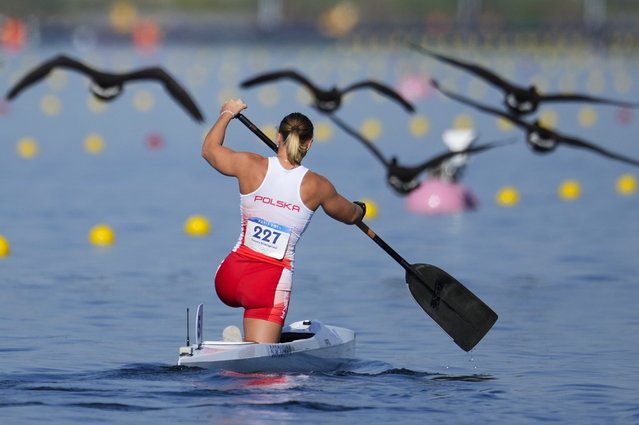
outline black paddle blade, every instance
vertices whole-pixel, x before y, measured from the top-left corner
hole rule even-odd
[[[456,344],[465,351],[469,351],[479,342],[495,323],[498,317],[494,311],[454,278],[444,271],[432,265],[426,264],[414,264],[407,269],[406,278],[411,294],[423,309],[443,330],[451,336]]]

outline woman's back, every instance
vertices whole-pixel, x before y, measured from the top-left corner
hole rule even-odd
[[[309,170],[301,165],[290,169],[283,167],[277,157],[269,157],[267,171],[263,180],[255,190],[241,196],[242,231],[235,248],[239,250],[242,244],[257,252],[278,260],[284,258],[292,262],[296,243],[310,221],[314,211],[308,208],[302,200],[300,193],[302,182]]]

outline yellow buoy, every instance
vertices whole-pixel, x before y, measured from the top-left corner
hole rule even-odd
[[[100,246],[104,246],[113,244],[115,240],[115,236],[114,232],[108,225],[104,224],[97,224],[91,228],[89,234],[88,238],[90,242],[94,245]]]
[[[314,135],[314,139],[320,142],[325,142],[332,138],[333,134],[332,132],[332,128],[329,123],[324,121],[325,122],[320,122],[315,125]]]
[[[409,127],[411,135],[415,137],[420,137],[425,135],[429,132],[430,124],[428,118],[420,115],[414,118],[410,121]]]
[[[470,115],[462,113],[462,114],[457,115],[454,120],[453,127],[453,128],[458,129],[471,129],[475,127],[474,121],[472,117]]]
[[[516,205],[519,201],[519,193],[516,188],[511,186],[507,186],[500,189],[496,196],[496,200],[499,205],[508,207]]]
[[[16,149],[18,155],[25,159],[30,159],[36,156],[39,150],[37,142],[31,138],[26,137],[21,139],[17,142]]]
[[[637,178],[632,174],[629,173],[621,175],[617,180],[616,185],[617,192],[623,195],[629,195],[634,194],[637,190]]]
[[[539,113],[539,121],[540,125],[550,129],[554,128],[557,126],[559,119],[557,112],[550,109],[546,109]]]
[[[104,149],[105,145],[103,138],[99,134],[91,133],[84,140],[84,147],[87,152],[93,154],[97,154],[101,153]]]
[[[0,258],[4,258],[10,254],[10,244],[9,242],[4,236],[0,235]]]
[[[190,236],[204,236],[210,233],[210,226],[209,222],[205,216],[199,215],[191,215],[186,221],[184,225],[184,232]]]
[[[370,199],[365,198],[361,200],[366,206],[365,220],[366,219],[374,219],[377,217],[378,213],[378,208],[377,203]]]
[[[51,116],[57,115],[61,112],[62,104],[60,100],[57,96],[53,95],[45,95],[42,99],[40,104],[42,112],[46,115]]]
[[[370,118],[365,121],[361,127],[361,131],[362,135],[370,140],[374,140],[378,139],[381,135],[383,131],[383,127],[381,121],[374,118]]]
[[[561,183],[558,189],[558,196],[562,199],[567,201],[571,201],[575,200],[579,198],[581,194],[581,187],[579,182],[575,180],[569,179]]]
[[[582,127],[591,127],[596,124],[597,118],[597,113],[595,109],[589,106],[587,107],[583,107],[578,113],[578,121]]]
[[[503,132],[507,132],[511,131],[515,128],[511,121],[508,120],[502,117],[498,117],[497,120],[497,126],[499,130]]]
[[[138,19],[138,10],[132,2],[124,0],[119,0],[112,5],[109,14],[109,21],[111,25],[117,32],[122,34],[131,32],[131,31]]]
[[[277,136],[277,126],[276,126],[272,124],[268,124],[263,127],[263,131],[271,140],[275,141]]]
[[[148,112],[154,107],[155,103],[155,99],[154,95],[150,92],[145,90],[138,90],[134,95],[133,100],[133,104],[135,108],[139,111],[144,112]]]

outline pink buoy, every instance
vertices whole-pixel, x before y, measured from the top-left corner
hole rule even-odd
[[[633,120],[633,113],[631,109],[626,107],[621,107],[617,109],[616,113],[616,117],[618,122],[623,125],[627,125],[631,123]]]
[[[461,184],[434,178],[428,178],[417,188],[408,194],[405,202],[408,210],[414,213],[425,214],[442,214],[457,213],[476,208],[478,203],[477,199],[471,191]]]
[[[8,115],[10,111],[10,105],[8,101],[4,99],[1,99],[0,102],[0,116],[4,115]]]
[[[158,150],[163,148],[165,144],[165,141],[162,135],[154,132],[146,136],[145,141],[144,141],[147,148],[151,150]]]
[[[428,77],[421,75],[411,75],[403,78],[399,83],[399,87],[398,87],[400,94],[408,100],[414,101],[423,99],[432,96],[434,90]]]

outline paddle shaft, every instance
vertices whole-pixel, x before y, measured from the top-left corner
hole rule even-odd
[[[355,224],[379,246],[395,260],[407,271],[411,272],[412,274],[421,279],[421,277],[418,273],[414,271],[411,264],[409,263],[398,253],[383,240],[368,226],[362,221]]]
[[[256,126],[250,120],[240,113],[239,113],[234,116],[240,121],[256,135],[269,147],[275,152],[277,153],[278,149],[277,145],[265,134]]]

